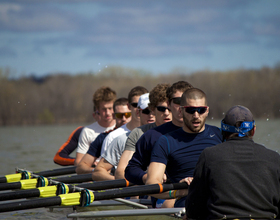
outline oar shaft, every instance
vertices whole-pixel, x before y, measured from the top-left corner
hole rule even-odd
[[[21,202],[4,203],[0,205],[0,213],[2,212],[6,212],[20,210],[28,209],[45,207],[52,206],[56,206],[60,205],[67,206],[79,205],[80,203],[80,193],[73,193],[69,194],[62,195],[46,198],[33,199],[29,200],[19,201]]]
[[[45,184],[40,184],[43,182],[39,182],[45,178],[40,179],[36,179],[34,178],[35,179],[30,179],[20,180],[19,182],[3,183],[0,184],[0,191],[5,190],[24,189],[30,189],[35,188],[41,186],[45,186]],[[49,183],[48,185],[56,185],[60,183],[60,182],[67,183],[80,183],[90,181],[92,180],[91,174],[85,174],[81,175],[76,175],[67,177],[53,178],[49,178],[47,179]]]
[[[7,182],[7,178],[5,176],[1,176],[0,179],[0,183],[6,183]]]
[[[1,193],[0,200],[0,201],[19,199],[25,198],[38,197],[40,196],[40,190],[36,189],[32,189],[28,190],[23,190],[12,192]]]
[[[124,179],[120,179],[118,180],[102,181],[98,182],[84,183],[76,185],[67,185],[69,189],[69,193],[80,191],[83,189],[97,190],[101,190],[114,188],[130,186],[133,185]],[[31,189],[22,190],[14,192],[11,192],[1,193],[0,200],[1,201],[18,199],[36,197],[42,197],[42,190],[50,188],[49,186],[45,187],[42,187]],[[52,191],[44,194],[44,197],[49,197],[53,196],[54,192]],[[57,193],[55,190],[55,194],[57,195],[56,193],[61,194],[62,189],[60,188],[60,184],[59,183],[59,189],[60,189]],[[57,178],[57,180],[64,180],[61,178]],[[83,179],[87,178],[87,174]],[[20,190],[20,187],[16,188]],[[77,177],[80,176],[79,174]],[[63,181],[60,182],[64,183]],[[16,183],[11,183],[14,184]],[[0,186],[1,188],[1,183]]]
[[[0,186],[0,191],[7,190],[20,189],[21,187],[21,183],[19,182],[13,182],[11,183],[1,183]]]
[[[21,173],[18,173],[14,174],[10,174],[3,176],[0,177],[0,183],[3,183],[16,182],[22,179],[22,175]]]
[[[116,180],[100,181],[98,181],[89,183],[85,183],[79,184],[75,186],[70,185],[69,188],[69,192],[71,188],[74,187],[84,188],[92,190],[101,190],[114,188],[125,187],[132,186],[133,184],[124,179],[120,179]]]
[[[5,212],[19,210],[36,208],[52,206],[61,205],[80,205],[84,206],[86,200],[86,204],[91,201],[104,200],[109,199],[120,198],[130,196],[142,195],[153,194],[164,192],[169,190],[178,189],[184,189],[188,188],[187,183],[176,183],[174,184],[158,184],[139,186],[134,186],[126,188],[121,189],[109,190],[98,192],[90,192],[86,190],[76,193],[72,193],[46,198],[35,199],[22,201],[20,202],[4,203],[0,205],[0,212]],[[93,193],[93,196],[89,195]]]
[[[50,184],[53,180],[58,182],[69,183],[81,183],[89,181],[92,181],[92,174],[90,173],[91,174],[86,174],[76,175],[65,177],[58,177],[50,178],[49,180]]]
[[[72,167],[61,168],[49,170],[44,171],[30,172],[33,174],[40,176],[48,177],[53,176],[66,175],[75,173],[76,167],[74,166],[70,166]],[[22,172],[26,170],[23,169],[17,168],[16,172]]]
[[[19,202],[8,203],[4,203],[0,205],[0,212],[6,212],[20,210],[36,208],[45,207],[56,205],[60,205],[61,203],[61,198],[57,196],[58,197],[53,197],[41,199],[37,199],[27,200]]]
[[[93,192],[94,196],[94,200],[102,200],[118,198],[134,196],[141,196],[149,194],[155,194],[175,189],[184,189],[188,188],[188,187],[187,183],[175,183],[173,184],[157,184],[138,186],[134,186],[126,188],[108,190],[99,192]]]

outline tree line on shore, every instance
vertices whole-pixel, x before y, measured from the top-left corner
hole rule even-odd
[[[92,97],[94,92],[101,86],[108,86],[117,92],[117,97],[127,97],[128,92],[135,86],[141,85],[150,90],[160,83],[173,83],[182,80],[187,81],[195,87],[202,89],[207,95],[208,103],[210,107],[210,112],[209,117],[214,119],[221,120],[226,112],[231,106],[239,104],[248,107],[253,113],[256,118],[276,118],[280,117],[280,67],[271,68],[265,67],[258,69],[251,70],[241,69],[221,72],[207,71],[200,71],[189,74],[176,70],[166,74],[155,75],[137,70],[118,67],[111,67],[102,70],[97,73],[84,73],[73,75],[62,73],[58,73],[41,77],[29,76],[20,77],[15,79],[9,76],[9,70],[0,69],[0,126],[15,125],[30,125],[43,124],[90,123],[94,120],[92,116],[93,108]]]

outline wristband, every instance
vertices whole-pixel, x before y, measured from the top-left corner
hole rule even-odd
[[[169,193],[169,197],[172,198],[172,191],[170,189]]]
[[[176,194],[177,190],[174,190],[173,194],[174,196],[174,198],[176,198]]]

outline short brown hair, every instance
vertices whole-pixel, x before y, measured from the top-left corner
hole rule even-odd
[[[113,108],[115,113],[115,107],[117,106],[121,106],[128,105],[128,99],[124,97],[120,98],[118,98],[114,103]]]
[[[168,101],[166,94],[167,89],[170,87],[170,84],[164,83],[162,84],[157,84],[157,86],[152,89],[149,94],[149,102],[150,100],[149,106],[151,110],[154,110],[157,106],[159,102],[163,102]]]
[[[132,88],[129,93],[128,96],[128,100],[130,104],[132,102],[132,98],[135,96],[140,96],[146,93],[148,93],[148,90],[142,86],[137,86],[133,88]]]
[[[183,93],[181,101],[181,105],[183,106],[187,104],[186,101],[188,99],[203,99],[204,97],[205,101],[205,105],[207,105],[207,101],[206,94],[201,90],[197,88],[192,88],[187,90]]]
[[[102,101],[106,102],[110,102],[110,101],[114,102],[116,99],[116,92],[110,88],[108,87],[103,86],[96,90],[96,91],[93,96],[93,103],[96,109],[98,109],[100,104]]]
[[[189,83],[185,81],[179,81],[173,84],[167,89],[166,94],[166,95],[168,99],[170,104],[171,99],[173,98],[172,95],[178,91],[180,91],[184,93],[187,89],[190,89],[194,87]]]

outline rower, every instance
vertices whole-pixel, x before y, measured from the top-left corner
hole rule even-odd
[[[124,97],[117,99],[114,103],[113,107],[114,113],[115,111],[114,117],[116,121],[116,127],[110,131],[104,132],[98,135],[96,139],[90,144],[90,148],[77,166],[76,170],[77,174],[81,174],[92,173],[93,171],[93,167],[95,167],[97,163],[97,160],[100,156],[100,154],[103,142],[106,137],[109,133],[127,123],[131,118],[132,117],[116,117],[116,115],[121,115],[125,114],[130,111],[128,108],[128,99]]]
[[[203,151],[200,157],[194,172],[194,178],[189,188],[189,193],[186,202],[186,213],[188,218],[193,219],[280,219],[280,157],[278,153],[268,149],[261,145],[254,142],[253,138],[256,128],[252,113],[248,108],[238,105],[229,109],[221,123],[221,128],[223,137],[226,141],[214,147],[208,148]]]
[[[119,159],[123,151],[126,140],[128,133],[136,127],[140,126],[140,118],[137,112],[137,106],[140,96],[148,92],[148,90],[141,86],[136,86],[129,91],[128,98],[129,103],[127,107],[131,110],[131,120],[126,124],[112,132],[105,138],[102,145],[101,154],[101,158],[99,162],[94,170],[92,174],[92,178],[96,181],[111,180],[116,179],[110,173],[112,168],[117,165]]]
[[[146,185],[160,183],[164,182],[163,181],[164,172],[172,183],[178,183],[181,181],[185,181],[185,177],[192,177],[195,166],[202,150],[222,142],[222,136],[218,127],[205,124],[205,122],[209,112],[209,106],[207,106],[207,101],[205,93],[201,90],[196,88],[186,89],[181,98],[181,106],[177,106],[183,117],[182,122],[183,127],[163,135],[156,142],[152,150],[150,163],[148,168]],[[185,190],[172,190],[165,193],[154,195],[155,197],[163,199],[176,199],[174,207],[184,207],[187,193],[187,189]]]
[[[126,166],[125,175],[126,179],[133,183],[138,185],[145,184],[147,176],[146,170],[150,163],[150,157],[153,146],[160,136],[170,131],[176,130],[180,128],[183,124],[183,120],[180,111],[179,111],[181,96],[183,92],[193,87],[187,82],[183,81],[179,81],[167,87],[163,87],[159,85],[152,90],[150,94],[153,98],[150,98],[150,105],[151,109],[155,112],[156,118],[156,123],[159,125],[143,134],[136,144],[136,150],[127,167]],[[173,206],[174,201],[166,201],[164,205],[168,207]],[[155,207],[157,201],[153,199]],[[152,96],[152,92],[156,94]]]
[[[115,126],[115,121],[113,117],[113,104],[116,99],[116,92],[111,89],[112,88],[106,87],[102,87],[98,89],[97,89],[93,96],[93,103],[97,110],[96,113],[100,116],[99,120],[85,127],[84,128],[81,133],[79,137],[79,140],[76,154],[75,165],[77,165],[88,150],[90,145],[100,133],[108,131],[114,128]]]

